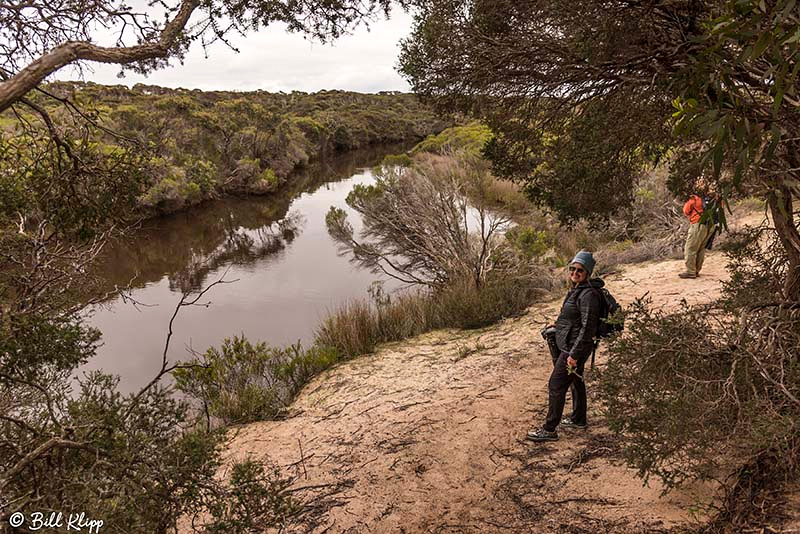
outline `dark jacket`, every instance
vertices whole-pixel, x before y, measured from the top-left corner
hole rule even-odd
[[[599,289],[605,285],[602,279],[591,279],[588,283],[584,282],[570,290],[565,299],[560,313],[556,322],[556,343],[560,350],[568,353],[577,360],[585,359],[591,354],[593,347],[593,337],[595,336],[601,310],[601,301],[602,297]]]

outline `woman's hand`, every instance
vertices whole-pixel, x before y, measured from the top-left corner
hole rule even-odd
[[[567,361],[567,365],[572,368],[576,368],[577,366],[577,360],[575,360],[572,356],[568,356]]]

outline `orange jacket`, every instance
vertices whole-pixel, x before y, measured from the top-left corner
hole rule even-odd
[[[702,199],[696,195],[692,195],[687,202],[683,205],[683,213],[688,217],[691,224],[697,223],[702,215],[703,211]]]

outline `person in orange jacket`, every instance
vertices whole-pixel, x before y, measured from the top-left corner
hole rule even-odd
[[[714,226],[713,222],[699,223],[704,210],[703,205],[703,199],[697,195],[692,195],[683,207],[683,212],[689,220],[690,224],[684,249],[684,254],[686,271],[679,274],[679,278],[693,279],[698,276],[702,267],[704,260],[705,247],[714,230]]]

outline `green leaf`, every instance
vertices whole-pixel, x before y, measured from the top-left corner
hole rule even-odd
[[[714,149],[713,156],[713,162],[714,176],[719,177],[721,170],[722,162],[724,154],[724,140],[720,139]]]
[[[775,88],[776,92],[773,104],[773,115],[776,115],[780,107],[783,97],[784,93],[783,84],[783,79],[779,77],[776,81]]]
[[[771,41],[773,36],[770,32],[763,32],[754,46],[753,53],[753,60],[761,56]]]
[[[783,42],[783,44],[789,44],[794,43],[800,40],[800,29],[798,29],[793,35]]]

